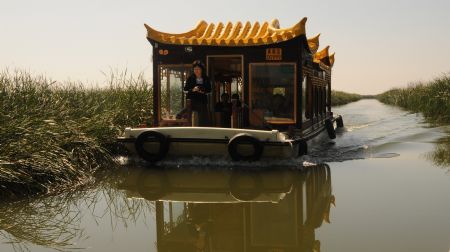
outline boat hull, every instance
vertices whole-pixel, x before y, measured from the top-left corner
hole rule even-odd
[[[289,158],[298,156],[298,144],[291,140],[287,139],[286,135],[275,130],[270,131],[221,128],[197,127],[162,127],[158,128],[127,129],[124,138],[119,139],[126,147],[131,155],[138,156],[135,144],[138,135],[147,131],[155,131],[167,136],[169,146],[166,158],[175,157],[203,156],[214,157],[229,157],[229,151],[228,146],[231,139],[238,134],[247,134],[259,140],[263,146],[261,158]],[[155,142],[146,142],[143,146],[146,151],[153,152],[159,148],[159,143]],[[251,153],[253,146],[250,144],[240,144],[238,148],[240,153]]]
[[[251,138],[255,138],[258,145],[262,145],[260,155],[251,161],[262,159],[260,158],[279,159],[295,158],[306,153],[308,146],[316,145],[320,142],[329,140],[330,135],[325,123],[317,123],[307,130],[300,132],[294,132],[295,137],[289,137],[286,133],[275,130],[259,130],[232,128],[202,127],[169,127],[147,128],[127,128],[123,137],[119,138],[118,141],[124,144],[131,156],[142,158],[142,150],[148,153],[156,153],[162,148],[161,142],[155,141],[146,141],[142,142],[140,147],[141,151],[137,151],[137,144],[139,136],[145,132],[154,132],[164,137],[167,150],[164,153],[163,158],[189,157],[208,157],[231,158],[230,143],[236,136],[241,135],[251,136]],[[242,142],[234,146],[236,152],[245,155],[251,155],[257,152],[255,146],[248,142]],[[334,117],[331,125],[333,133],[336,125]],[[159,158],[156,161],[163,159]]]
[[[167,158],[174,157],[204,156],[221,157],[228,157],[228,143],[222,142],[196,142],[192,140],[190,141],[170,141],[169,150],[167,154]],[[265,144],[263,150],[261,158],[289,158],[298,156],[298,144],[288,144]],[[124,143],[128,151],[134,156],[138,156],[134,142],[129,142]],[[146,143],[144,148],[148,151],[151,152],[157,148],[156,144]],[[240,148],[243,152],[250,152],[251,146],[246,146],[242,145]]]

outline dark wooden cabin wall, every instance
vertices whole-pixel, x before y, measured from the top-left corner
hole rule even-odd
[[[163,64],[189,64],[198,59],[206,63],[208,55],[243,55],[244,59],[244,76],[243,80],[244,84],[244,93],[243,102],[249,103],[249,63],[272,63],[289,62],[297,64],[297,121],[296,127],[301,129],[302,123],[302,83],[304,74],[309,74],[312,78],[313,85],[318,85],[323,86],[323,79],[319,79],[315,77],[312,70],[303,69],[302,62],[302,57],[304,50],[308,50],[306,37],[304,35],[288,41],[274,44],[259,46],[237,47],[186,45],[170,45],[158,43],[154,41],[149,41],[153,46],[153,77],[154,89],[153,93],[155,102],[154,107],[154,115],[158,114],[158,103],[159,103],[157,90],[159,81],[158,78],[158,65]],[[282,48],[282,60],[266,60],[266,48]],[[249,126],[249,118],[248,113],[244,113],[244,126]],[[158,125],[158,117],[154,116],[154,125]],[[185,50],[190,46],[191,51]],[[160,54],[160,50],[164,53]],[[168,52],[165,55],[164,51]],[[310,106],[313,104],[307,104]]]
[[[314,64],[311,66],[303,68],[303,77],[307,77],[310,83],[306,90],[309,98],[308,103],[306,109],[307,118],[310,119],[316,118],[320,116],[324,116],[328,110],[329,113],[331,110],[331,105],[326,102],[330,101],[331,93],[331,70],[325,67],[321,68],[318,64]],[[324,76],[319,76],[318,71],[323,72]],[[326,92],[326,88],[328,85],[328,92]]]

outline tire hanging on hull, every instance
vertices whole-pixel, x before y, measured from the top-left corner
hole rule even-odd
[[[343,119],[341,115],[339,115],[336,119],[336,123],[338,128],[343,128],[344,126]]]
[[[303,139],[299,141],[298,146],[298,156],[306,155],[308,152],[308,148],[307,141]]]
[[[325,122],[325,127],[327,131],[328,135],[330,138],[331,139],[335,139],[336,137],[336,133],[332,122],[331,119],[326,119]]]
[[[235,135],[233,138],[231,138],[228,144],[228,151],[231,158],[235,161],[256,161],[260,159],[261,158],[264,147],[263,143],[258,139],[254,137],[249,134],[243,133]],[[237,149],[239,144],[248,144],[252,145],[253,149],[253,153],[250,155],[244,155],[240,153],[239,153]]]
[[[145,131],[138,136],[135,142],[135,147],[136,151],[140,157],[147,161],[152,163],[155,162],[162,160],[167,154],[169,149],[169,143],[167,137],[160,133],[155,131]],[[159,143],[159,148],[157,152],[156,153],[152,153],[146,150],[144,145],[146,142],[150,142],[149,139],[152,139],[157,140],[155,141]]]

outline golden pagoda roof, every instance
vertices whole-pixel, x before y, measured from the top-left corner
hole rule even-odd
[[[271,23],[265,22],[262,23],[256,22],[253,25],[249,22],[244,23],[239,22],[233,23],[229,22],[225,24],[220,22],[216,24],[200,21],[194,29],[188,32],[179,34],[164,33],[156,30],[145,24],[147,31],[147,38],[154,41],[167,44],[184,45],[208,45],[231,46],[251,46],[278,43],[292,39],[301,35],[305,35],[305,25],[308,18],[305,17],[292,27],[281,29],[278,20],[274,19]]]

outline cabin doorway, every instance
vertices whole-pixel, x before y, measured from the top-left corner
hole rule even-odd
[[[243,55],[219,55],[217,56],[207,56],[207,69],[208,75],[211,80],[212,89],[210,103],[210,111],[214,112],[215,104],[221,102],[221,97],[223,93],[227,93],[231,103],[231,99],[238,99],[241,104],[243,101]],[[216,126],[218,122],[214,122]],[[211,118],[215,118],[214,116]]]

